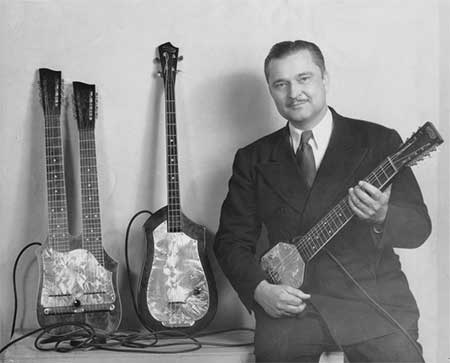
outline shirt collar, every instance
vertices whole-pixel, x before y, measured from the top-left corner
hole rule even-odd
[[[320,148],[326,148],[328,145],[332,130],[332,116],[331,112],[328,107],[327,110],[322,120],[312,129],[313,137],[309,140],[313,141],[310,143],[316,150]],[[295,153],[300,143],[301,135],[303,131],[295,127],[289,122],[288,125],[290,133],[292,145]]]

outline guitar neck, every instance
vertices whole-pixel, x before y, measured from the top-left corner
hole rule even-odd
[[[44,109],[45,127],[46,174],[47,184],[48,212],[49,234],[49,246],[63,252],[70,249],[68,237],[68,223],[66,194],[65,181],[60,122],[60,114],[55,112],[50,112]]]
[[[173,82],[166,82],[165,92],[166,130],[167,164],[167,180],[168,202],[168,232],[180,232],[182,229],[182,225],[180,199],[179,174],[178,163],[177,138],[176,123],[175,94]]]
[[[349,205],[347,197],[345,197],[333,208],[316,224],[303,236],[294,239],[294,243],[298,249],[304,261],[309,261],[353,218],[354,214]],[[392,180],[399,170],[388,156],[375,170],[374,170],[363,180],[373,185],[379,189],[385,188]]]
[[[99,195],[98,188],[97,166],[96,161],[95,132],[94,128],[88,129],[79,129],[80,160],[81,191],[82,229],[82,244],[83,248],[91,252],[97,259],[98,263],[104,264],[104,255],[102,241]]]

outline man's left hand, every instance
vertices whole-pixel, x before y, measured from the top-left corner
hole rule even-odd
[[[349,196],[348,198],[350,207],[357,217],[369,223],[376,224],[383,224],[386,217],[391,190],[391,185],[383,192],[372,185],[364,181],[360,181],[357,186],[349,189]]]

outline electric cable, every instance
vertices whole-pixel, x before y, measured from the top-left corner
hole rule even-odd
[[[35,329],[9,342],[4,346],[0,348],[0,354],[14,344],[30,336],[39,333],[34,341],[35,349],[42,351],[54,351],[60,353],[66,353],[76,350],[90,350],[94,349],[123,352],[157,354],[173,354],[191,352],[200,349],[204,346],[221,347],[237,347],[253,345],[253,341],[240,343],[223,343],[200,340],[209,336],[239,331],[255,332],[253,328],[245,328],[227,329],[198,333],[189,335],[177,329],[169,330],[153,331],[148,329],[147,333],[138,332],[120,331],[105,334],[95,330],[91,325],[81,322],[62,322]],[[149,210],[142,210],[133,216],[128,225],[125,238],[125,260],[129,289],[135,312],[142,324],[142,319],[137,306],[131,282],[131,275],[128,250],[129,235],[132,224],[139,215],[146,213],[153,215]],[[14,333],[17,315],[17,295],[16,272],[20,260],[25,251],[32,246],[37,245],[42,246],[41,242],[32,242],[25,246],[19,253],[15,261],[13,269],[14,309],[13,320],[11,330],[11,339]],[[62,328],[73,327],[68,331]],[[174,350],[177,345],[183,348]]]
[[[125,237],[125,260],[129,290],[132,300],[134,309],[138,318],[141,323],[149,332],[155,336],[156,344],[160,336],[163,335],[165,339],[171,334],[181,334],[187,339],[192,340],[196,344],[200,342],[196,338],[224,333],[239,331],[250,331],[254,332],[254,329],[250,328],[245,328],[227,329],[189,335],[181,331],[175,329],[171,330],[157,332],[147,328],[140,313],[136,304],[135,294],[132,287],[130,266],[129,265],[129,255],[128,251],[129,241],[129,232],[134,221],[140,214],[147,213],[153,215],[152,211],[142,210],[133,215],[128,224]],[[230,347],[249,346],[254,344],[253,342],[249,342],[233,344],[221,343],[206,343],[202,342],[203,345],[214,345],[224,347]]]
[[[148,213],[151,217],[154,214],[150,211],[146,210],[141,210],[133,215],[129,222],[126,230],[125,243],[125,260],[127,276],[129,290],[132,300],[133,307],[137,317],[143,326],[145,326],[141,315],[138,309],[134,292],[132,287],[131,274],[129,263],[128,247],[129,239],[129,233],[132,225],[135,219],[140,215],[144,213]]]
[[[13,282],[14,304],[14,310],[11,329],[10,338],[12,338],[14,333],[15,329],[17,314],[17,310],[18,306],[17,297],[16,275],[17,266],[20,259],[24,252],[30,247],[34,245],[42,246],[42,243],[38,242],[32,242],[23,247],[16,258],[13,269]]]
[[[382,316],[386,318],[400,330],[411,343],[418,354],[423,363],[424,361],[421,349],[416,342],[401,324],[384,308],[366,291],[344,266],[326,247],[324,250],[328,255],[341,269],[346,275],[353,283],[364,295],[376,309],[378,309]]]

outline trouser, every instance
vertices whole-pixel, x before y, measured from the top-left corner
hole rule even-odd
[[[307,310],[298,318],[284,318],[272,319],[259,308],[255,309],[256,318],[255,341],[255,350],[256,362],[279,362],[318,363],[321,353],[329,351],[343,350],[348,363],[372,362],[383,363],[402,362],[407,363],[423,362],[422,358],[407,337],[401,331],[349,345],[339,346],[332,337],[325,323],[318,313],[309,304]],[[421,346],[417,342],[418,335],[417,330],[407,331],[421,350]]]

